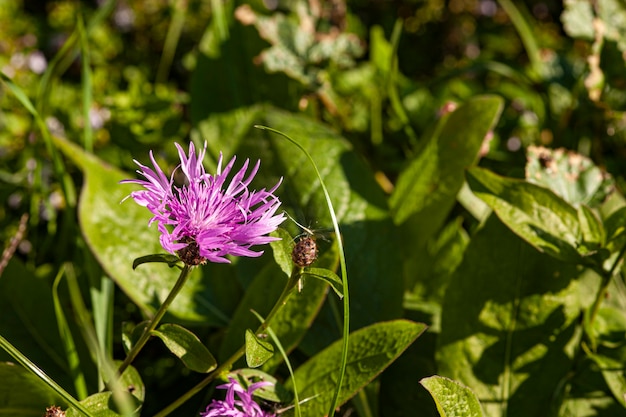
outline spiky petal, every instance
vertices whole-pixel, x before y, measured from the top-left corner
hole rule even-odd
[[[228,390],[224,400],[214,400],[209,404],[204,412],[200,413],[200,417],[275,417],[275,414],[262,409],[259,404],[254,401],[253,397],[253,393],[256,389],[272,384],[269,382],[259,382],[251,384],[247,390],[242,387],[237,380],[229,377],[229,383],[216,387]]]
[[[252,246],[265,244],[277,239],[269,236],[285,219],[284,213],[276,214],[281,202],[274,193],[283,179],[269,190],[250,190],[249,186],[259,169],[259,160],[248,174],[249,159],[233,176],[229,183],[227,179],[235,163],[236,156],[222,169],[223,158],[220,153],[216,175],[207,174],[202,163],[206,152],[206,145],[197,155],[194,146],[191,142],[187,156],[180,144],[176,144],[181,162],[168,178],[155,160],[152,151],[150,157],[153,169],[134,160],[140,168],[137,172],[146,179],[129,179],[121,182],[140,184],[145,189],[133,192],[129,195],[140,205],[149,209],[153,215],[149,224],[156,222],[161,233],[160,242],[164,249],[173,254],[178,254],[185,263],[195,265],[208,261],[222,263],[229,262],[226,255],[254,257],[259,256],[264,252],[251,250]],[[181,169],[185,180],[181,186],[174,183],[174,171]]]

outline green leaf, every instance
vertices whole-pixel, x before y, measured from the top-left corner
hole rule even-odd
[[[405,294],[404,305],[406,309],[433,312],[440,311],[442,299],[451,276],[461,262],[469,240],[467,233],[464,229],[460,218],[450,222],[434,237],[421,248],[413,242],[407,242],[407,246],[415,250],[413,256],[405,262],[407,292]]]
[[[588,40],[593,40],[594,36],[593,22],[594,16],[592,4],[586,0],[564,0],[564,9],[561,15],[561,19],[564,29],[569,36],[573,38],[580,38]]]
[[[185,366],[193,371],[203,373],[208,373],[217,367],[217,362],[210,352],[195,334],[181,326],[174,324],[163,324],[151,333],[161,339],[169,350],[183,362]]]
[[[45,280],[38,278],[15,257],[9,262],[0,279],[0,334],[32,361],[37,364],[45,364],[45,370],[48,375],[62,386],[67,387],[72,386],[73,382],[68,373],[68,366],[65,356],[64,345],[59,335],[51,291]],[[12,360],[7,354],[0,349],[0,360]],[[88,363],[84,363],[83,371],[88,370]]]
[[[99,392],[88,397],[80,402],[90,413],[92,417],[127,417],[128,415],[118,409],[118,404],[122,404],[128,408],[128,413],[132,413],[132,415],[139,415],[145,396],[145,388],[140,376],[136,369],[131,366],[124,371],[119,383],[127,389],[120,397],[114,397],[113,393],[109,391]],[[68,408],[66,417],[85,417],[73,408]]]
[[[332,271],[328,269],[324,268],[308,268],[304,270],[303,276],[310,276],[317,279],[321,280],[330,285],[339,298],[343,298],[343,284],[340,277]]]
[[[577,210],[578,218],[584,243],[589,245],[598,246],[603,245],[605,241],[605,232],[602,223],[593,211],[586,206],[580,206]]]
[[[357,392],[371,381],[402,353],[426,328],[425,324],[411,322],[407,320],[397,320],[378,323],[358,330],[350,334],[348,362],[344,384],[341,389],[337,406],[341,405],[354,396]],[[341,339],[310,359],[298,368],[295,372],[295,378],[299,392],[299,396],[302,400],[301,408],[303,416],[316,417],[321,417],[326,414],[334,393],[339,370],[338,366],[341,356]],[[290,379],[285,386],[290,387]]]
[[[548,189],[520,180],[502,177],[482,168],[474,167],[467,171],[468,182],[473,192],[491,207],[504,224],[538,250],[565,261],[575,263],[581,261],[581,256],[578,251],[581,235],[577,212],[574,208]]]
[[[530,146],[527,151],[526,178],[529,182],[548,188],[574,207],[585,205],[595,208],[607,198],[614,190],[614,180],[610,175],[596,166],[591,159],[572,151],[568,151],[564,149],[550,149],[542,147]]]
[[[434,376],[422,379],[420,383],[431,393],[441,417],[483,417],[482,407],[475,394],[467,387],[456,381],[440,376]]]
[[[78,214],[81,230],[89,247],[106,272],[126,294],[129,298],[148,314],[156,309],[165,298],[177,280],[179,271],[162,265],[154,264],[143,264],[141,268],[133,269],[134,260],[148,254],[163,252],[156,227],[147,227],[151,214],[147,209],[136,204],[131,199],[122,201],[138,187],[118,182],[133,176],[108,165],[91,154],[87,153],[75,145],[61,138],[55,138],[57,147],[83,171],[84,177],[78,210]],[[222,325],[225,318],[210,305],[203,305],[203,301],[212,296],[204,294],[210,291],[214,283],[208,276],[199,277],[203,273],[197,268],[191,278],[170,307],[168,312],[181,319],[206,325]]]
[[[573,353],[570,348],[580,342],[580,332],[576,332],[581,309],[592,303],[593,292],[579,287],[581,271],[576,265],[561,262],[536,250],[509,230],[496,216],[491,216],[472,238],[463,259],[448,285],[442,307],[441,325],[436,356],[439,373],[471,387],[482,403],[485,415],[495,417],[507,415],[511,417],[535,415],[545,415],[546,411],[558,406],[559,393],[555,393],[555,387],[559,387],[564,375],[571,371]]]
[[[256,368],[267,362],[274,354],[274,346],[269,342],[261,339],[251,330],[247,329],[245,333],[245,351],[246,361],[249,367]]]
[[[606,248],[613,253],[618,252],[626,245],[626,207],[621,207],[610,215],[604,222],[604,226],[606,230]]]
[[[589,354],[588,356],[599,366],[603,377],[605,380],[611,392],[619,403],[624,407],[626,407],[626,376],[624,370],[624,362],[616,360],[610,357],[598,354]]]
[[[13,416],[24,416],[41,417],[47,406],[53,405],[66,406],[65,401],[40,379],[22,367],[12,363],[0,362],[0,400],[0,415]]]
[[[399,176],[395,189],[389,200],[395,223],[400,224],[406,221],[410,216],[414,215],[422,219],[422,223],[432,232],[439,228],[454,204],[456,196],[464,182],[464,170],[475,163],[482,144],[487,134],[497,121],[503,106],[503,100],[496,96],[481,96],[472,99],[458,108],[440,123],[435,134],[429,139],[420,153]]]
[[[133,261],[133,269],[135,269],[139,266],[146,263],[166,263],[170,268],[175,266],[181,261],[177,256],[170,254],[164,254],[158,253],[160,254],[154,254],[142,256],[138,258]]]
[[[291,274],[293,266],[291,255],[294,247],[293,238],[285,229],[279,228],[270,235],[281,239],[269,243],[273,251],[274,259],[288,278]]]

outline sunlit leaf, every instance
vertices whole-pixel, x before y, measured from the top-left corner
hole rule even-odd
[[[440,122],[436,132],[428,141],[417,156],[400,175],[390,201],[395,223],[400,224],[407,220],[410,216],[415,215],[423,219],[422,223],[428,226],[428,230],[440,226],[454,202],[456,196],[464,182],[464,170],[477,160],[479,151],[489,131],[498,120],[503,104],[502,98],[494,96],[475,97],[461,106]]]
[[[552,190],[556,194],[575,207],[582,204],[592,207],[596,207],[605,200],[610,193],[614,191],[614,180],[609,174],[599,168],[588,158],[575,152],[562,149],[555,150],[542,147],[530,146],[527,151],[526,179],[530,182]]]
[[[422,379],[420,383],[431,393],[441,417],[482,417],[483,413],[480,403],[475,395],[469,388],[458,382],[441,376],[434,376]]]
[[[593,40],[594,36],[593,21],[594,16],[592,4],[585,0],[564,0],[564,9],[561,15],[561,19],[564,29],[568,35],[574,38],[580,38],[588,40]]]
[[[333,272],[327,269],[323,268],[309,268],[304,271],[303,275],[312,277],[323,281],[330,285],[333,290],[339,298],[343,298],[343,285],[341,279]]]
[[[491,216],[484,226],[474,235],[467,249],[462,263],[457,269],[448,285],[443,303],[437,354],[438,373],[445,375],[471,388],[480,400],[486,415],[491,417],[541,415],[548,409],[559,405],[554,393],[564,375],[571,370],[571,359],[566,352],[566,346],[579,340],[579,334],[575,331],[582,307],[590,305],[594,292],[582,290],[579,286],[581,271],[574,265],[561,262],[536,250],[509,230],[496,216]]]
[[[520,180],[502,177],[482,168],[475,167],[467,171],[468,181],[473,192],[491,207],[504,224],[538,250],[549,254],[559,259],[570,262],[579,262],[581,257],[578,251],[578,247],[582,240],[577,214],[574,208],[548,189]]]
[[[168,349],[184,363],[186,367],[196,372],[206,373],[209,372],[217,367],[217,362],[211,353],[195,334],[181,326],[174,324],[161,324],[152,334],[161,339]]]
[[[346,377],[342,386],[338,400],[338,405],[343,404],[380,373],[408,347],[426,328],[425,324],[411,322],[406,320],[397,320],[388,322],[382,322],[357,330],[350,335],[348,361],[346,372]],[[305,400],[301,405],[302,415],[312,417],[321,417],[326,414],[336,388],[336,380],[339,371],[338,366],[341,356],[341,341],[337,341],[327,348],[307,361],[296,370],[294,375],[299,392],[299,397]],[[285,386],[289,387],[289,380]]]
[[[274,354],[274,346],[268,341],[260,339],[255,333],[248,329],[245,331],[245,351],[246,361],[249,367],[256,368],[262,365],[270,359]]]

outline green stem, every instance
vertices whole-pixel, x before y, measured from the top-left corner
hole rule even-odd
[[[498,2],[510,18],[518,33],[525,48],[533,71],[535,76],[541,76],[542,68],[542,62],[540,54],[540,50],[538,44],[531,26],[527,21],[521,12],[519,7],[511,0],[498,0]]]
[[[612,278],[622,258],[626,252],[626,243],[621,249],[613,264],[608,272],[601,274],[602,277],[602,281],[590,310],[585,321],[587,333],[591,340],[593,346],[595,346],[594,338],[591,334],[591,327],[597,316],[601,304],[604,299]]]
[[[163,303],[145,328],[141,336],[137,342],[132,348],[124,361],[120,366],[118,370],[118,376],[121,375],[132,362],[150,338],[152,332],[157,326],[171,304],[180,291],[182,289],[190,274],[191,267],[189,265],[185,265],[180,274],[179,278]]]
[[[84,415],[90,417],[92,416],[89,411],[76,399],[66,391],[35,364],[9,342],[4,337],[0,336],[0,347],[16,360],[19,363],[39,378],[61,396],[69,404]]]
[[[173,15],[166,37],[160,62],[157,70],[156,81],[157,84],[162,84],[166,82],[168,77],[180,36],[184,27],[185,19],[188,7],[188,0],[177,0],[172,6],[173,10]]]
[[[224,373],[229,371],[236,361],[240,359],[245,352],[245,345],[242,345],[234,354],[213,371],[204,379],[164,409],[153,416],[156,417],[163,417],[168,415],[199,392],[215,379]],[[275,304],[263,323],[259,327],[256,332],[257,334],[265,331],[271,321],[286,302],[293,289],[295,288],[301,276],[303,269],[295,266],[291,275],[283,291]]]
[[[299,143],[285,134],[274,129],[264,126],[255,125],[255,127],[273,132],[282,136],[300,149],[304,153],[311,163],[315,171],[326,200],[337,240],[339,258],[344,295],[343,299],[344,315],[342,339],[342,347],[341,362],[339,366],[339,376],[337,380],[335,392],[329,408],[328,417],[333,417],[341,390],[346,371],[348,358],[349,330],[350,317],[349,303],[348,279],[346,262],[341,233],[335,211],[332,204],[328,190],[318,168],[309,152]]]

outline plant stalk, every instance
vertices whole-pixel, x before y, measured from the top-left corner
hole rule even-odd
[[[118,377],[120,376],[133,361],[149,339],[153,330],[155,330],[160,321],[163,317],[171,304],[180,291],[182,289],[190,274],[191,266],[185,264],[174,286],[156,313],[145,328],[137,343],[132,347],[126,358],[117,371]]]
[[[154,417],[164,417],[168,415],[199,392],[215,379],[231,369],[235,362],[241,358],[245,352],[245,343],[230,357],[209,374],[205,378],[175,401],[161,411],[154,415]],[[281,294],[263,323],[259,327],[256,331],[256,334],[265,331],[271,321],[286,302],[292,291],[296,286],[303,272],[303,268],[298,267],[294,267],[291,275],[286,285]]]
[[[595,346],[594,339],[589,333],[592,325],[596,318],[601,304],[604,298],[616,269],[625,253],[626,253],[626,243],[621,249],[613,264],[608,272],[602,274],[602,281],[588,315],[586,321],[586,328],[592,342],[592,346]]]

